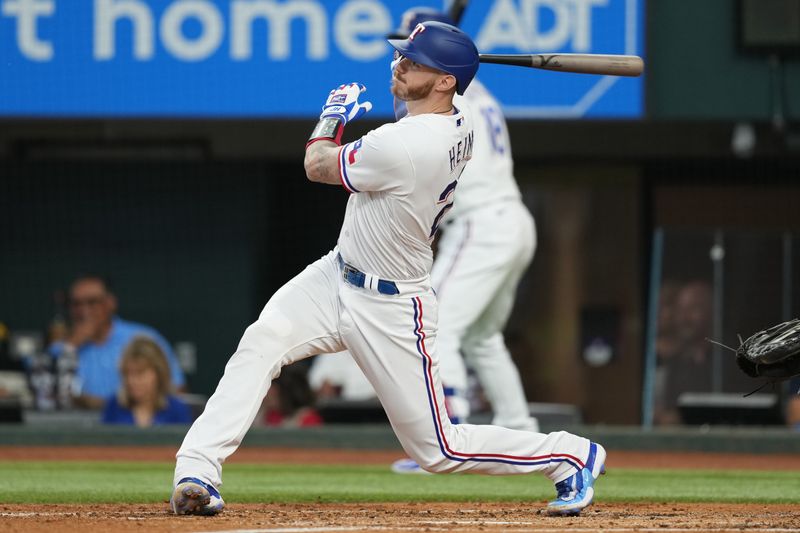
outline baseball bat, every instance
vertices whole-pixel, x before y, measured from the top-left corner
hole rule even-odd
[[[453,0],[449,8],[448,15],[452,19],[457,27],[459,25],[465,9],[469,1],[470,0]]]
[[[521,66],[556,71],[636,77],[642,73],[644,66],[642,57],[631,55],[570,54],[479,54],[480,62]]]

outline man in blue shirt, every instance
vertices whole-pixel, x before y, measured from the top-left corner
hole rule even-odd
[[[134,337],[142,335],[150,337],[158,343],[167,356],[170,365],[172,381],[178,390],[185,390],[185,379],[176,357],[169,344],[156,330],[148,326],[124,320],[116,316],[117,302],[106,281],[99,276],[84,276],[75,280],[70,289],[69,312],[71,320],[71,328],[66,338],[51,345],[48,352],[54,357],[77,357],[77,384],[74,401],[77,406],[97,409],[102,408],[108,398],[116,393],[120,385],[119,361],[125,348]]]
[[[786,422],[788,427],[797,432],[800,432],[800,376],[796,376],[790,381],[789,386],[788,397],[785,409]]]

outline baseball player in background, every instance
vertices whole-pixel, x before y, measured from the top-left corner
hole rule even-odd
[[[604,470],[606,453],[601,445],[565,432],[542,434],[487,425],[451,424],[446,414],[436,354],[437,302],[429,280],[432,261],[431,240],[451,204],[458,180],[475,147],[470,112],[453,104],[453,96],[465,92],[478,68],[479,58],[474,43],[461,30],[441,22],[419,24],[406,39],[388,40],[397,53],[390,87],[394,96],[406,102],[408,113],[402,120],[381,126],[356,141],[340,145],[344,126],[367,112],[372,105],[358,100],[365,88],[355,82],[332,90],[306,147],[305,170],[310,181],[340,185],[351,192],[337,246],[279,289],[268,302],[257,320],[247,328],[204,412],[190,428],[177,455],[171,507],[176,514],[217,514],[225,507],[220,492],[222,463],[236,450],[253,421],[272,380],[279,375],[282,367],[313,355],[348,350],[371,383],[405,452],[427,471],[496,474],[542,473],[554,482],[558,497],[547,505],[553,514],[576,514],[592,502],[595,480]]]
[[[436,346],[451,420],[457,423],[467,421],[470,411],[466,395],[468,366],[474,370],[493,410],[492,424],[538,432],[538,421],[530,415],[519,373],[505,344],[503,333],[513,306],[517,286],[532,260],[536,245],[536,231],[533,218],[523,202],[513,174],[513,163],[506,123],[498,102],[478,80],[473,81],[463,95],[454,97],[454,105],[471,108],[475,138],[475,147],[470,162],[459,180],[457,201],[443,219],[431,279],[439,303],[439,333]],[[448,15],[429,8],[421,7],[407,10],[394,37],[407,36],[417,24],[433,20],[453,24]],[[404,102],[397,100],[396,113],[403,115]]]

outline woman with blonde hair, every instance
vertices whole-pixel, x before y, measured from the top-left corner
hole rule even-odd
[[[160,424],[180,424],[193,422],[189,407],[177,397],[173,395],[169,364],[163,351],[155,341],[148,337],[141,336],[133,339],[126,348],[120,361],[122,384],[117,394],[108,399],[102,418],[103,423],[114,424],[128,424],[143,427]]]

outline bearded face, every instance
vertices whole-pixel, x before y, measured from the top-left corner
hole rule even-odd
[[[398,99],[406,102],[420,100],[427,98],[433,90],[436,82],[441,73],[433,68],[425,66],[410,60],[399,55],[393,63],[394,66],[391,87],[392,94]]]
[[[391,91],[394,96],[403,101],[413,101],[425,99],[429,96],[433,89],[436,80],[430,80],[424,81],[417,85],[413,85],[405,81],[400,81],[399,83],[393,80]]]

